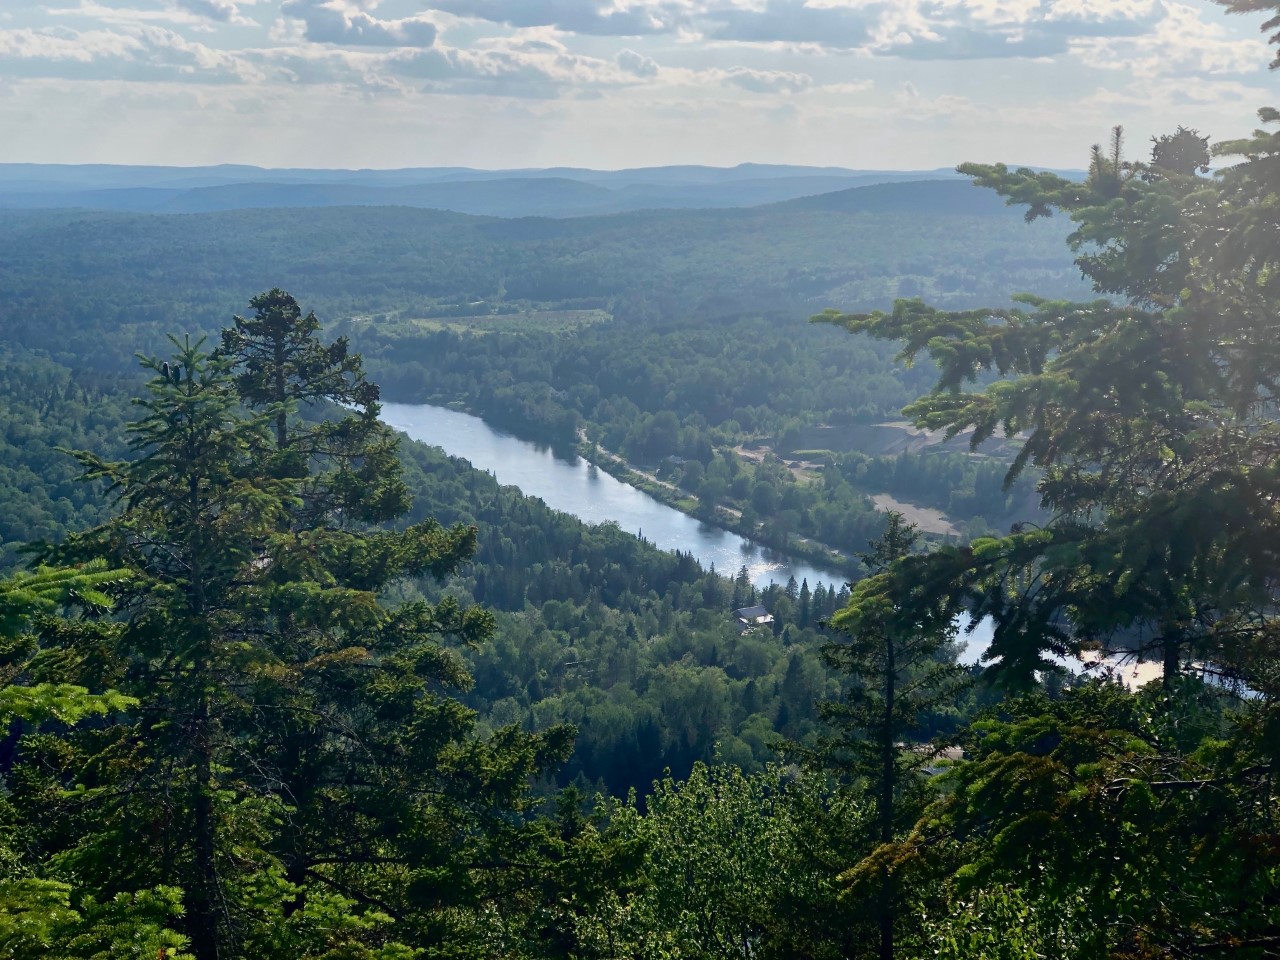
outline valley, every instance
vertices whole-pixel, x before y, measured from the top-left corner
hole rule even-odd
[[[1268,374],[1211,330],[1238,307],[1214,257],[1186,254],[1156,220],[1175,208],[1192,247],[1212,180],[1121,163],[1083,175],[970,167],[967,179],[833,169],[594,171],[320,171],[0,169],[0,563],[0,789],[0,955],[205,960],[289,954],[303,960],[554,960],[1102,956],[1269,955],[1273,863],[1255,842],[1270,829],[1273,570],[1270,431],[1239,397],[1268,389]],[[1149,929],[1117,935],[1142,904],[1173,904]],[[1030,223],[1001,197],[1067,214]],[[1155,249],[1169,273],[1144,273],[1131,259]],[[1080,255],[1083,222],[1105,254]]]

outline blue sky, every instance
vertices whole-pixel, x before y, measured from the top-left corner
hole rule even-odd
[[[609,168],[674,163],[786,162],[897,169],[948,166],[967,159],[1078,167],[1113,123],[1125,124],[1136,155],[1148,137],[1185,123],[1221,140],[1251,130],[1256,107],[1274,103],[1279,75],[1266,71],[1270,57],[1253,19],[1233,17],[1204,0],[394,0],[0,0],[0,161],[196,164],[226,162],[318,167],[478,166],[490,168],[569,165]]]

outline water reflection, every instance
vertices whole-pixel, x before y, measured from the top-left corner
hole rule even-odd
[[[744,565],[753,583],[761,588],[772,582],[785,583],[791,576],[815,589],[819,582],[839,587],[847,579],[837,571],[823,570],[748,541],[734,533],[702,523],[599,470],[576,456],[567,456],[493,428],[477,417],[437,405],[383,403],[383,421],[415,439],[438,447],[494,475],[499,482],[519,487],[527,495],[538,497],[554,509],[572,514],[589,523],[615,522],[625,531],[637,534],[662,549],[689,552],[704,566],[731,577]]]

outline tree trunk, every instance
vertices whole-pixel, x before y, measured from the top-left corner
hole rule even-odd
[[[285,372],[285,356],[284,345],[281,339],[277,338],[274,347],[274,374],[275,400],[280,405],[277,413],[275,426],[278,449],[283,449],[287,443],[287,413],[284,407],[287,395]]]
[[[190,560],[190,602],[197,644],[192,673],[197,686],[192,735],[194,753],[193,814],[193,887],[188,896],[188,927],[196,960],[219,960],[219,897],[216,855],[213,764],[214,738],[209,699],[212,680],[210,666],[212,645],[206,620],[206,597],[203,561],[202,500],[198,476],[189,477],[188,551]]]
[[[306,886],[308,866],[301,855],[297,855],[286,863],[285,879],[297,889],[297,894],[284,906],[284,916],[288,917],[305,908],[307,903],[307,893]]]
[[[893,640],[890,635],[886,640],[886,670],[883,736],[881,745],[882,757],[880,809],[880,840],[883,845],[892,842],[894,821],[893,809],[896,780],[896,746],[894,742],[894,730],[893,717],[896,688],[896,667]],[[893,879],[887,867],[882,869],[881,899],[879,913],[880,939],[880,960],[892,960],[894,951],[893,943],[894,925]]]
[[[893,960],[894,953],[893,936],[893,927],[894,923],[892,897],[892,879],[886,867],[882,872],[882,885],[879,923],[880,927],[880,949],[879,954],[880,960]]]
[[[197,960],[219,960],[218,883],[215,852],[212,768],[212,739],[207,694],[202,691],[197,707],[195,729],[196,764],[193,805],[194,809],[194,845],[195,865],[194,888],[189,899],[189,925],[193,952]]]
[[[1161,640],[1161,644],[1163,656],[1163,666],[1162,685],[1166,688],[1171,687],[1180,672],[1181,641],[1179,632],[1173,628],[1167,628]]]
[[[281,857],[285,867],[285,879],[297,888],[294,898],[285,905],[285,916],[288,917],[305,908],[307,901],[306,888],[307,872],[310,865],[306,853],[303,829],[300,822],[297,826],[288,826],[282,830],[280,839],[284,841],[285,847]],[[282,776],[287,777],[289,782],[288,792],[292,795],[300,817],[304,808],[310,804],[312,790],[310,781],[304,782],[300,772],[303,764],[302,750],[299,742],[300,732],[286,734],[289,738],[282,764]]]

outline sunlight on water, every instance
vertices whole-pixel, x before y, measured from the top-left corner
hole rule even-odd
[[[785,583],[793,575],[799,583],[807,580],[811,589],[822,583],[839,587],[847,580],[842,574],[797,561],[748,541],[734,533],[705,524],[596,469],[580,458],[567,459],[556,455],[550,448],[520,439],[493,428],[477,417],[441,406],[383,403],[382,418],[387,424],[418,440],[438,447],[494,475],[500,483],[517,486],[527,495],[538,497],[549,506],[593,524],[615,522],[625,531],[638,535],[662,549],[689,552],[703,565],[731,578],[744,565],[753,583],[761,588],[772,582]]]

